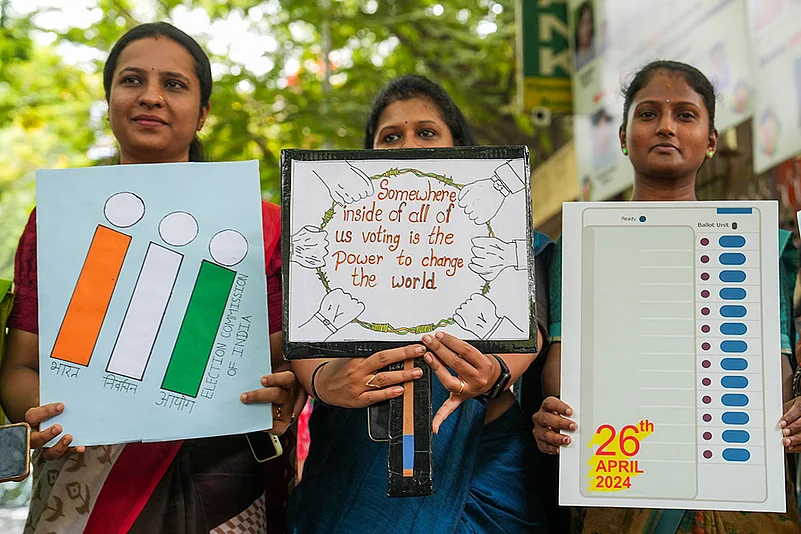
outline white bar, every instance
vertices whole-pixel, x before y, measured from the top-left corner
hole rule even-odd
[[[152,242],[145,256],[141,270],[106,371],[138,380],[142,380],[176,280],[183,257],[182,255]]]

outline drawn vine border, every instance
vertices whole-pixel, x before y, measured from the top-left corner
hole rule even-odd
[[[420,334],[432,332],[436,329],[455,324],[455,320],[451,317],[447,317],[436,322],[407,327],[395,327],[388,323],[375,323],[355,319],[351,321],[371,331],[403,335],[410,334]],[[453,178],[433,173],[428,173],[412,168],[391,168],[383,173],[369,177],[373,181],[385,178],[390,178],[411,173],[418,177],[431,178],[447,186],[461,190],[465,185],[454,182]],[[323,216],[319,230],[323,230],[335,215],[336,202],[332,202],[331,206]],[[332,291],[328,277],[323,268],[316,268],[317,275],[328,294]],[[485,282],[481,289],[481,294],[486,295],[490,290],[490,282]],[[496,237],[489,220],[486,224],[489,237]]]

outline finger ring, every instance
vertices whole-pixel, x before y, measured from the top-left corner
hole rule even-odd
[[[275,419],[281,419],[282,409],[280,405],[275,405],[274,403],[275,413]]]
[[[377,375],[375,374],[374,374],[370,376],[365,385],[368,387],[373,388],[380,388],[381,386],[373,383]]]
[[[456,392],[456,395],[460,395],[464,392],[465,386],[465,382],[461,379],[459,379],[460,383],[460,387],[458,392]]]

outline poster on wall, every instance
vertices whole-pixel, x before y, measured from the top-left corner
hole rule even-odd
[[[240,402],[240,393],[259,388],[259,378],[271,370],[266,308],[266,287],[258,165],[257,161],[230,163],[192,163],[121,166],[37,171],[37,233],[41,404],[63,402],[66,410],[52,419],[74,437],[73,445],[95,445],[142,441],[160,441],[241,433],[269,428],[272,423],[270,404],[245,405]]]
[[[631,2],[624,0],[573,0],[569,5],[571,29],[575,36],[573,53],[576,63],[573,82],[575,111],[574,122],[579,186],[582,200],[602,200],[621,192],[633,184],[633,170],[620,149],[618,130],[623,121],[622,112],[624,103],[621,90],[641,67],[654,60],[665,59],[686,62],[701,70],[712,82],[717,93],[716,126],[721,131],[738,124],[751,116],[753,109],[753,92],[748,41],[741,38],[747,31],[745,0],[719,0],[712,2],[689,0],[675,3]],[[641,21],[646,19],[654,23],[645,25]]]
[[[756,90],[753,136],[754,172],[758,174],[801,152],[801,33],[798,22],[801,15],[801,2],[797,0],[748,0],[748,8]]]
[[[566,203],[563,214],[563,331],[576,334],[562,337],[562,399],[573,408],[578,427],[571,444],[561,449],[561,505],[785,512],[784,457],[779,419],[781,415],[777,202],[740,202]]]
[[[337,151],[284,150],[282,154],[283,181],[285,354],[289,358],[368,355],[381,349],[418,342],[424,334],[442,329],[486,352],[531,352],[536,344],[536,322],[534,318],[534,280],[528,158],[526,147],[472,147],[452,149]]]

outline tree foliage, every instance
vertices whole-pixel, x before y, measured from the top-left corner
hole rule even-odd
[[[483,144],[524,144],[530,146],[535,164],[553,151],[552,134],[561,135],[559,128],[537,130],[515,107],[515,24],[513,0],[305,0],[151,0],[147,10],[142,0],[96,0],[103,19],[87,27],[55,28],[45,25],[42,9],[22,16],[9,12],[9,0],[0,1],[0,210],[0,272],[0,276],[10,276],[10,240],[15,241],[32,203],[32,172],[37,168],[108,162],[87,157],[93,148],[113,146],[107,127],[99,74],[108,50],[123,33],[140,22],[160,20],[180,21],[207,17],[213,31],[197,33],[185,27],[209,51],[216,75],[211,114],[203,133],[209,158],[217,161],[259,159],[264,197],[277,201],[280,187],[279,162],[281,148],[361,148],[364,123],[373,96],[394,76],[411,72],[422,73],[443,84],[462,108]],[[97,58],[74,66],[64,62],[54,50],[65,45]],[[217,35],[227,27],[241,32],[240,46],[221,46]],[[255,60],[242,63],[243,43],[247,53]],[[45,44],[31,37],[45,35],[53,42]],[[330,51],[326,77],[325,51]]]
[[[86,153],[95,141],[97,128],[91,124],[90,108],[97,97],[96,78],[80,70],[65,64],[52,47],[36,47],[28,35],[34,27],[30,18],[11,19],[6,12],[6,2],[0,2],[0,118],[0,278],[12,277],[13,255],[17,241],[34,201],[34,174],[36,169],[73,166],[84,166],[90,163]]]

